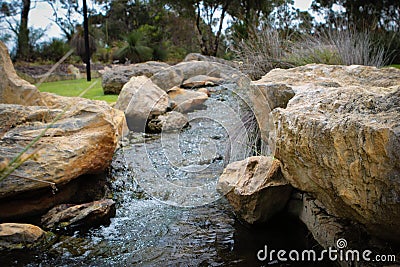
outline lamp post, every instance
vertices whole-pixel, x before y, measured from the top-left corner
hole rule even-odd
[[[86,65],[87,81],[91,81],[90,59],[89,37],[88,26],[87,9],[87,5],[86,0],[83,0],[83,6],[84,24],[84,39],[85,43],[86,59]]]

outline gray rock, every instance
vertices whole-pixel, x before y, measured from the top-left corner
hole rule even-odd
[[[115,108],[119,109],[125,112],[126,119],[129,129],[133,131],[143,131],[144,133],[148,121],[154,117],[162,114],[166,112],[169,106],[169,100],[168,95],[148,78],[144,76],[140,76],[136,77],[132,77],[129,82],[124,85],[118,98]]]
[[[171,111],[159,116],[158,117],[153,119],[148,123],[148,127],[149,131],[154,132],[168,132],[180,130],[188,125],[188,121],[187,117],[183,114],[179,112],[173,111]]]
[[[119,94],[124,84],[128,82],[132,76],[141,76],[152,77],[156,73],[162,70],[167,69],[170,67],[168,64],[161,62],[149,61],[149,62],[134,64],[128,66],[116,65],[111,68],[107,68],[103,71],[102,78],[102,82],[103,90],[105,94]]]
[[[182,84],[181,86],[184,88],[196,88],[210,86],[214,86],[222,84],[224,82],[223,79],[214,77],[212,77],[205,75],[197,75],[185,80]]]
[[[203,61],[190,61],[186,62],[182,62],[178,64],[173,66],[173,67],[177,72],[182,73],[184,80],[188,79],[192,77],[200,75],[204,75],[222,79],[225,81],[229,81],[229,83],[233,83],[237,82],[240,78],[244,76],[240,71],[227,65],[215,62]]]
[[[240,66],[239,65],[237,62],[233,61],[225,60],[226,59],[211,56],[207,56],[197,53],[191,53],[187,55],[183,61],[185,62],[190,61],[204,61],[215,62],[219,63],[232,67],[236,68]]]
[[[163,90],[166,91],[175,86],[180,86],[183,80],[183,76],[181,71],[176,69],[173,66],[159,71],[154,74],[151,78],[152,81]]]

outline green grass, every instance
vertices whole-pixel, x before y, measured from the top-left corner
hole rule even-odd
[[[95,78],[91,82],[87,82],[86,79],[71,80],[61,81],[42,83],[38,88],[41,92],[48,92],[63,96],[77,96],[83,91],[94,84],[94,85],[89,91],[85,93],[82,97],[90,99],[107,101],[109,103],[116,102],[119,95],[104,95],[103,90],[101,84],[101,78]]]
[[[393,67],[398,68],[400,69],[400,64],[391,64],[393,65],[389,65],[389,67]]]

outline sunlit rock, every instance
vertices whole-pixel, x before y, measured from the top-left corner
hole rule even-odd
[[[208,96],[206,93],[199,91],[195,91],[183,89],[176,87],[174,87],[167,92],[169,97],[173,102],[172,108],[175,110],[183,113],[188,112],[200,107],[208,98]]]
[[[144,76],[140,76],[136,77],[132,77],[129,82],[124,85],[118,98],[115,108],[119,109],[125,112],[127,122],[130,130],[137,131],[144,131],[148,120],[155,116],[157,116],[165,113],[169,106],[169,99],[167,94],[156,85],[148,78]]]
[[[231,163],[227,166],[218,181],[217,189],[226,196],[238,216],[247,222],[251,224],[264,222],[283,209],[289,199],[292,188],[288,182],[284,178],[280,169],[280,162],[270,157],[260,156],[254,156],[244,160]]]
[[[19,249],[31,247],[44,238],[45,232],[39,227],[31,224],[11,223],[2,223],[0,226],[0,250],[5,249]]]
[[[274,131],[275,137],[268,140],[275,149],[275,157],[282,162],[282,171],[286,179],[295,187],[312,195],[327,208],[327,212],[341,218],[346,218],[365,225],[370,233],[384,239],[400,242],[400,70],[393,68],[378,69],[374,67],[360,66],[331,66],[314,64],[287,70],[277,69],[273,70],[261,79],[259,83],[281,83],[292,88],[296,95],[287,103],[287,108],[277,108],[272,111],[272,118],[269,131]]]
[[[7,47],[0,41],[0,103],[10,104],[29,105],[42,105],[44,104],[41,98],[40,93],[36,87],[28,82],[20,78],[16,73],[8,52]]]

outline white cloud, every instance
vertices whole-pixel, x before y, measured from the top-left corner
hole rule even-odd
[[[302,11],[308,10],[308,8],[310,8],[312,1],[313,0],[295,0],[294,3],[294,7],[300,9]]]

